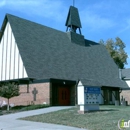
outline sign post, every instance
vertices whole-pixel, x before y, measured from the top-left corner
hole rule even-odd
[[[79,113],[85,114],[83,113],[90,111],[95,111],[99,110],[99,98],[100,92],[100,90],[101,92],[100,87],[96,86],[85,86],[81,85],[83,86],[79,85],[81,86],[78,85],[78,104],[80,107]]]

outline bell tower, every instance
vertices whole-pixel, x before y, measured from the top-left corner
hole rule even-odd
[[[69,29],[69,31],[77,33],[77,28],[79,30],[79,34],[81,34],[81,28],[82,28],[79,15],[78,10],[76,7],[72,6],[70,6],[67,18],[65,25],[66,27],[67,25],[66,33]]]
[[[85,46],[85,41],[84,37],[81,32],[82,25],[81,24],[79,15],[78,10],[76,7],[72,6],[70,6],[66,21],[65,26],[67,27],[66,31],[69,38],[71,42],[72,43],[77,44],[83,46]]]

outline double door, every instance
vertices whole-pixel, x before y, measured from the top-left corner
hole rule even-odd
[[[68,87],[59,87],[58,91],[59,95],[59,105],[65,106],[70,105],[70,91]]]

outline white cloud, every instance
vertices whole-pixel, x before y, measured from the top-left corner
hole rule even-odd
[[[101,30],[103,30],[108,29],[114,26],[115,24],[113,20],[108,18],[102,17],[99,13],[97,14],[90,11],[82,11],[81,15],[82,23],[88,27],[89,27],[90,31],[96,31],[100,29]]]
[[[87,26],[87,28],[91,31],[95,31],[99,30],[102,31],[112,29],[112,28],[118,31],[122,28],[124,28],[120,31],[124,31],[130,28],[130,20],[127,20],[127,25],[125,25],[126,23],[126,17],[129,17],[129,7],[128,0],[124,1],[112,0],[106,1],[101,0],[97,1],[91,2],[91,4],[88,4],[85,9],[83,9],[81,14],[82,18],[82,23]]]
[[[104,31],[110,29],[116,25],[116,23],[114,17],[117,17],[113,15],[114,7],[112,6],[111,2],[114,3],[111,0],[106,2],[107,1],[100,0],[98,1],[92,2],[92,4],[89,4],[85,7],[87,8],[82,9],[81,13],[81,17],[83,25],[85,25],[89,30],[90,31],[94,32],[94,31],[98,32],[96,31]],[[111,11],[112,9],[113,11]]]
[[[39,16],[37,15],[44,17],[53,18],[51,19],[55,18],[55,20],[62,20],[64,15],[64,14],[60,13],[58,13],[62,11],[64,13],[65,11],[65,9],[61,0],[54,0],[56,1],[48,0],[4,0],[2,5],[8,9],[13,10],[14,12],[14,10],[18,12],[18,11],[29,15],[34,15]]]

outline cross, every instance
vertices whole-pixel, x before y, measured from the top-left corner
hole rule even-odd
[[[36,100],[36,95],[38,92],[35,87],[34,90],[32,92],[34,100],[35,102]]]

